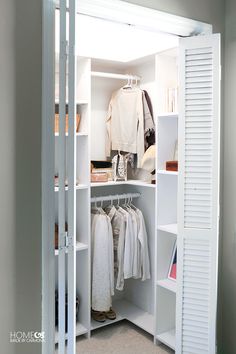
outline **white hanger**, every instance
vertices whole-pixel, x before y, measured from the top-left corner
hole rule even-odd
[[[132,88],[131,77],[130,75],[127,75],[127,84],[121,88],[125,89],[131,89]]]

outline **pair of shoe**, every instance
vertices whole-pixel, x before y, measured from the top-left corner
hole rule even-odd
[[[110,310],[105,312],[101,311],[96,311],[92,309],[91,311],[92,319],[98,322],[104,322],[107,320],[105,319],[114,320],[116,319],[116,314],[115,312],[111,307]]]

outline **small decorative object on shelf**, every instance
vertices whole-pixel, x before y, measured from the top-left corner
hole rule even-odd
[[[166,170],[169,171],[178,171],[178,161],[166,161]]]
[[[92,172],[91,175],[91,182],[108,182],[108,174],[105,172]]]
[[[173,158],[174,159],[170,161],[166,161],[166,170],[169,171],[178,171],[178,141],[176,141],[175,146]]]
[[[171,261],[168,273],[168,278],[172,280],[176,281],[177,269],[177,245],[175,242],[175,244],[172,255],[171,260]]]
[[[112,175],[112,164],[111,162],[103,161],[92,161],[91,164],[91,182],[103,182],[112,181],[113,176]]]
[[[167,106],[168,112],[177,112],[178,110],[178,88],[174,87],[176,88],[168,88],[167,97]]]
[[[127,164],[128,160],[126,155],[122,155],[119,150],[117,156],[116,154],[112,160],[113,181],[127,181]]]

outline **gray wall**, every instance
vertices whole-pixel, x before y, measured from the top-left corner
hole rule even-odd
[[[41,327],[41,25],[41,0],[0,0],[0,46],[1,50],[0,61],[0,146],[1,166],[0,201],[1,205],[0,220],[1,229],[0,262],[1,285],[0,296],[0,327],[1,353],[12,354],[36,354],[41,352],[41,345],[20,344],[16,345],[9,343],[9,332],[17,330],[28,331],[39,331]]]
[[[235,304],[236,294],[236,166],[236,103],[236,19],[236,0],[226,0],[225,31],[225,117],[224,126],[225,124],[224,141],[224,212],[223,216],[224,220],[223,239],[223,275],[222,279],[223,303],[223,342],[224,354],[232,354],[236,353],[235,329],[236,327],[236,308]]]

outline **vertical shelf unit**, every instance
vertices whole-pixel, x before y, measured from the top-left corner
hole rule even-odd
[[[157,269],[156,276],[156,340],[163,343],[171,348],[175,351],[176,294],[177,288],[177,282],[169,278],[168,275],[174,249],[178,239],[177,214],[178,172],[165,171],[165,161],[172,160],[176,142],[178,138],[178,114],[166,114],[158,116],[157,128],[158,132],[157,147],[157,181],[158,185],[157,196],[157,233],[156,256],[156,265]]]
[[[86,58],[77,57],[77,92],[76,109],[80,116],[80,122],[79,131],[76,135],[76,177],[77,181],[76,194],[76,294],[79,298],[79,310],[76,327],[76,336],[83,335],[90,336],[90,145],[89,136],[90,128],[91,94],[90,78],[91,64],[91,60]],[[55,133],[55,174],[57,174],[58,156],[58,138],[59,134]],[[55,221],[57,224],[58,218],[58,193],[59,188],[55,186]],[[57,268],[58,250],[55,250],[56,262],[56,284],[55,286],[57,290],[57,284],[58,273]],[[69,137],[66,133],[66,159],[68,162],[68,141]],[[55,343],[58,343],[58,332],[56,327],[55,336]],[[68,197],[66,192],[66,204]],[[67,186],[64,190],[68,191]],[[67,221],[68,215],[65,216]]]
[[[169,278],[168,275],[174,249],[178,239],[177,210],[178,176],[178,172],[166,171],[166,161],[171,161],[173,158],[176,144],[178,140],[178,112],[168,112],[168,88],[178,88],[177,50],[170,50],[156,55],[156,73],[158,82],[157,91],[158,91],[157,98],[158,111],[157,118],[157,159],[156,163],[157,169],[157,181],[156,222],[157,226],[156,235],[156,289],[155,336],[156,343],[160,342],[175,350],[176,325],[176,304],[177,282]]]

